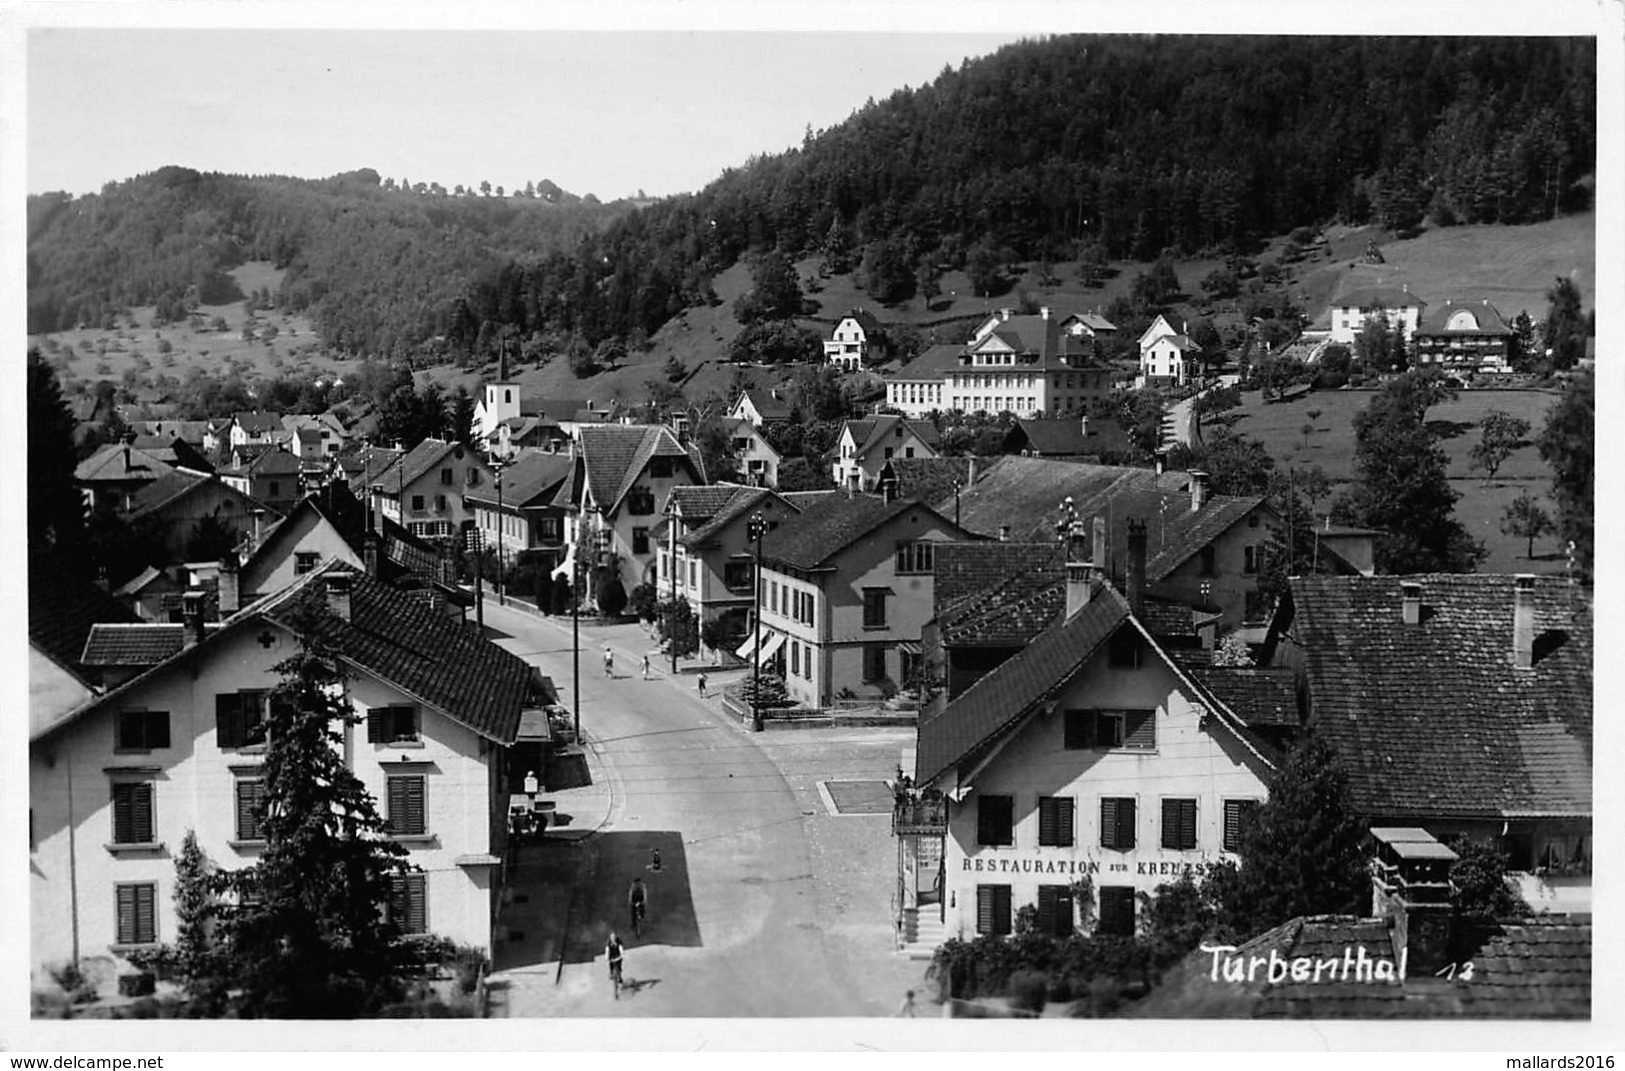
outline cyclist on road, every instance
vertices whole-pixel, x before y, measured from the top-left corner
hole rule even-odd
[[[628,901],[630,918],[635,934],[641,937],[641,928],[647,911],[647,889],[641,877],[635,877],[629,888]]]
[[[617,933],[611,930],[606,947],[610,976],[613,986],[615,997],[618,1001],[619,991],[623,983],[622,967],[623,963],[623,949]]]

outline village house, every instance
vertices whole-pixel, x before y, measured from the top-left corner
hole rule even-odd
[[[90,630],[99,624],[138,624],[140,619],[126,606],[86,578],[81,577],[70,561],[49,553],[29,553],[27,590],[29,651],[28,674],[30,728],[47,726],[92,698],[97,693],[96,672],[81,661]]]
[[[658,504],[666,501],[674,487],[703,483],[696,454],[683,447],[668,428],[649,425],[605,425],[580,428],[578,448],[566,493],[571,512],[566,519],[565,539],[569,550],[563,567],[574,569],[578,554],[590,555],[587,560],[614,567],[625,591],[655,580],[657,572],[655,550],[651,534],[659,519]]]
[[[881,698],[918,685],[921,632],[932,606],[932,550],[939,542],[965,538],[965,533],[935,511],[915,500],[830,494],[767,534],[762,544],[761,652],[764,663],[780,667],[791,700],[815,707],[829,706],[836,697]],[[753,659],[757,635],[753,628],[737,655]]]
[[[205,445],[205,437],[210,421],[201,420],[143,419],[130,422],[130,428],[139,435],[158,437],[183,442],[201,452],[207,452]]]
[[[1486,373],[1501,374],[1510,373],[1513,332],[1499,312],[1485,300],[1476,303],[1448,300],[1437,308],[1429,311],[1415,330],[1412,339],[1412,360],[1414,364],[1470,374]]]
[[[764,390],[754,388],[741,391],[727,414],[730,418],[746,420],[758,428],[765,424],[786,422],[792,417],[792,408],[780,389],[772,388]]]
[[[1083,460],[1112,464],[1131,458],[1136,453],[1132,442],[1115,419],[1080,416],[1043,419],[1018,418],[1005,437],[1004,452],[1029,457],[1060,458]]]
[[[331,412],[312,415],[290,415],[282,417],[288,449],[303,460],[312,457],[323,458],[334,456],[342,452],[349,436],[342,423]]]
[[[784,523],[793,523],[799,509],[768,489],[727,484],[673,487],[665,504],[665,517],[653,530],[660,566],[656,584],[660,599],[685,598],[700,623],[721,619],[728,648],[735,648],[748,633],[753,602],[754,548],[748,537],[749,519],[760,514],[773,531]]]
[[[233,448],[233,466],[218,471],[219,478],[229,486],[281,513],[288,512],[301,496],[301,462],[292,452],[278,445],[249,444]]]
[[[1140,387],[1155,384],[1184,387],[1191,374],[1191,364],[1202,348],[1182,330],[1177,333],[1164,315],[1159,314],[1139,339],[1140,359]]]
[[[128,510],[134,497],[142,488],[175,470],[175,466],[154,453],[139,448],[128,442],[107,444],[79,463],[74,471],[74,482],[80,489],[88,509],[108,508],[120,511]]]
[[[591,400],[563,398],[548,400],[533,395],[527,397],[522,385],[507,379],[503,362],[497,382],[486,384],[475,408],[474,431],[480,442],[500,446],[505,454],[529,443],[514,441],[516,431],[520,440],[528,436],[554,437],[551,429],[558,428],[566,438],[574,435],[575,425],[607,419],[608,410],[592,406]],[[528,425],[523,423],[523,418],[535,418],[539,423]],[[503,439],[500,427],[508,425],[507,439]],[[517,419],[522,423],[509,424]]]
[[[550,571],[563,559],[568,500],[565,493],[574,462],[567,454],[526,451],[499,469],[492,483],[466,495],[483,548],[492,548],[505,565],[522,558],[538,561]]]
[[[845,421],[836,441],[836,455],[831,467],[832,480],[837,488],[870,491],[876,487],[880,471],[886,462],[894,458],[933,458],[937,456],[936,446],[938,438],[935,428],[927,422],[911,422],[895,415],[878,415],[871,418]]]
[[[1061,936],[1074,933],[1081,919],[1093,919],[1096,934],[1135,934],[1139,895],[1211,861],[1233,858],[1243,817],[1267,797],[1267,783],[1277,759],[1240,716],[1180,666],[1143,623],[1131,600],[1098,578],[1079,544],[1068,553],[1065,617],[920,724],[914,781],[919,788],[941,792],[940,818],[912,828],[901,849],[899,928],[906,942],[929,947],[944,939],[1011,934],[1018,909],[1034,906],[1037,932]]]
[[[205,528],[218,525],[218,534],[232,546],[257,534],[257,528],[280,517],[279,513],[213,475],[206,476],[181,470],[173,471],[149,483],[133,495],[123,516],[132,527],[151,537],[168,562],[188,561],[192,540]]]
[[[1304,723],[1336,748],[1345,767],[1352,803],[1373,825],[1418,826],[1442,840],[1459,833],[1501,847],[1526,901],[1538,910],[1589,911],[1593,841],[1592,607],[1588,591],[1562,578],[1481,574],[1431,574],[1399,577],[1295,577],[1271,625],[1261,658],[1296,672]]]
[[[508,460],[523,452],[538,450],[550,453],[567,452],[571,447],[571,436],[556,419],[543,415],[509,417],[497,425],[496,430],[485,442],[487,457]]]
[[[494,476],[490,467],[478,453],[460,443],[426,438],[410,451],[379,471],[363,474],[370,486],[357,494],[369,494],[380,514],[404,526],[413,535],[428,539],[451,539],[472,523],[473,514],[465,500],[467,492],[487,487]]]
[[[758,426],[747,419],[739,418],[725,418],[722,422],[723,430],[727,435],[731,452],[737,466],[739,481],[753,486],[776,488],[781,455],[768,441]]]
[[[845,315],[834,328],[830,339],[823,341],[823,351],[825,363],[847,372],[860,371],[866,366],[883,362],[889,351],[882,326],[872,313],[862,308],[856,308]]]
[[[397,881],[388,910],[408,933],[433,934],[491,953],[506,840],[507,748],[516,741],[523,711],[544,701],[538,676],[525,662],[436,613],[416,597],[334,563],[205,630],[199,593],[189,605],[180,647],[115,687],[52,721],[30,725],[32,962],[38,967],[103,957],[122,965],[130,953],[175,940],[175,854],[190,831],[212,864],[229,870],[251,864],[265,848],[260,822],[268,692],[281,681],[273,667],[298,651],[303,627],[335,652],[344,674],[343,697],[361,721],[342,730],[345,761],[376,800],[394,841],[408,849],[412,872]]]
[[[226,440],[232,448],[252,444],[270,445],[284,429],[282,417],[276,413],[264,411],[237,412],[232,416]]]
[[[1118,327],[1096,311],[1071,314],[1061,320],[1061,328],[1063,332],[1074,338],[1091,340],[1096,343],[1113,340],[1118,332]]]
[[[1350,290],[1334,298],[1329,304],[1331,342],[1352,345],[1368,319],[1383,317],[1391,327],[1399,327],[1408,346],[1420,323],[1427,302],[1410,292],[1407,283],[1397,288],[1390,286],[1373,286]]]

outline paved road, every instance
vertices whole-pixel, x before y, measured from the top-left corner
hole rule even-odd
[[[640,680],[639,660],[651,641],[639,629],[611,629],[616,656],[614,678],[605,679],[601,640],[583,635],[581,721],[610,794],[608,820],[600,831],[563,854],[555,847],[547,862],[565,872],[543,876],[539,858],[523,860],[513,884],[522,896],[529,884],[551,879],[573,885],[573,905],[563,948],[506,949],[498,960],[499,975],[510,980],[507,1014],[774,1016],[886,1014],[919,964],[887,964],[855,963],[849,939],[855,927],[863,932],[863,946],[888,958],[887,903],[885,875],[873,873],[849,919],[844,900],[830,912],[830,884],[814,871],[831,865],[828,836],[809,829],[817,821],[843,823],[840,835],[861,837],[860,850],[838,849],[841,857],[861,855],[870,871],[886,866],[893,850],[885,817],[829,819],[805,775],[805,748],[776,738],[798,733],[752,734],[724,721],[714,703],[699,699],[691,677],[668,678],[656,659],[653,680]],[[566,705],[573,706],[569,627],[487,603],[485,625],[507,636],[496,641],[551,674]],[[633,988],[616,1001],[611,996],[603,947],[611,927],[618,929],[627,948],[625,973]],[[628,932],[626,897],[631,879],[641,874],[650,890],[649,923],[641,939]],[[896,735],[879,746],[858,744],[877,769],[888,769],[895,756]],[[787,746],[804,759],[781,772]],[[650,848],[660,850],[662,869],[651,870]]]

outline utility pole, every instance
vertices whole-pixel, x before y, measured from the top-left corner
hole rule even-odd
[[[669,586],[670,594],[668,616],[668,638],[671,674],[675,676],[678,671],[677,640],[676,633],[677,611],[676,604],[677,580],[676,571],[677,523],[676,518],[668,514],[668,556]]]
[[[506,521],[503,502],[502,472],[505,466],[501,460],[493,459],[492,466],[496,481],[498,502],[497,526],[498,542],[496,561],[497,575],[497,587],[500,605],[505,606],[505,587],[503,578],[504,530]]]
[[[761,566],[762,558],[762,541],[767,529],[767,522],[759,511],[751,517],[746,534],[755,543],[755,559],[753,580],[754,596],[755,639],[753,654],[754,662],[752,704],[752,726],[754,731],[762,731],[763,725],[760,703],[761,634],[761,607],[763,583]]]
[[[572,553],[571,586],[573,657],[573,691],[574,743],[580,746],[580,708],[581,704],[579,615],[581,588],[580,582],[582,542],[583,533],[582,514],[578,511],[576,541]]]

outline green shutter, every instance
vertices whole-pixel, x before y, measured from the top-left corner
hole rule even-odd
[[[241,704],[239,695],[235,693],[216,694],[217,746],[222,749],[242,747],[246,742],[246,727],[241,715]]]
[[[386,708],[369,708],[367,712],[367,738],[369,743],[380,743],[387,742],[386,734],[385,719]]]
[[[1130,710],[1124,712],[1124,747],[1150,750],[1155,747],[1155,712],[1151,710]]]
[[[135,944],[136,920],[136,886],[120,885],[116,887],[116,939],[119,944]]]

